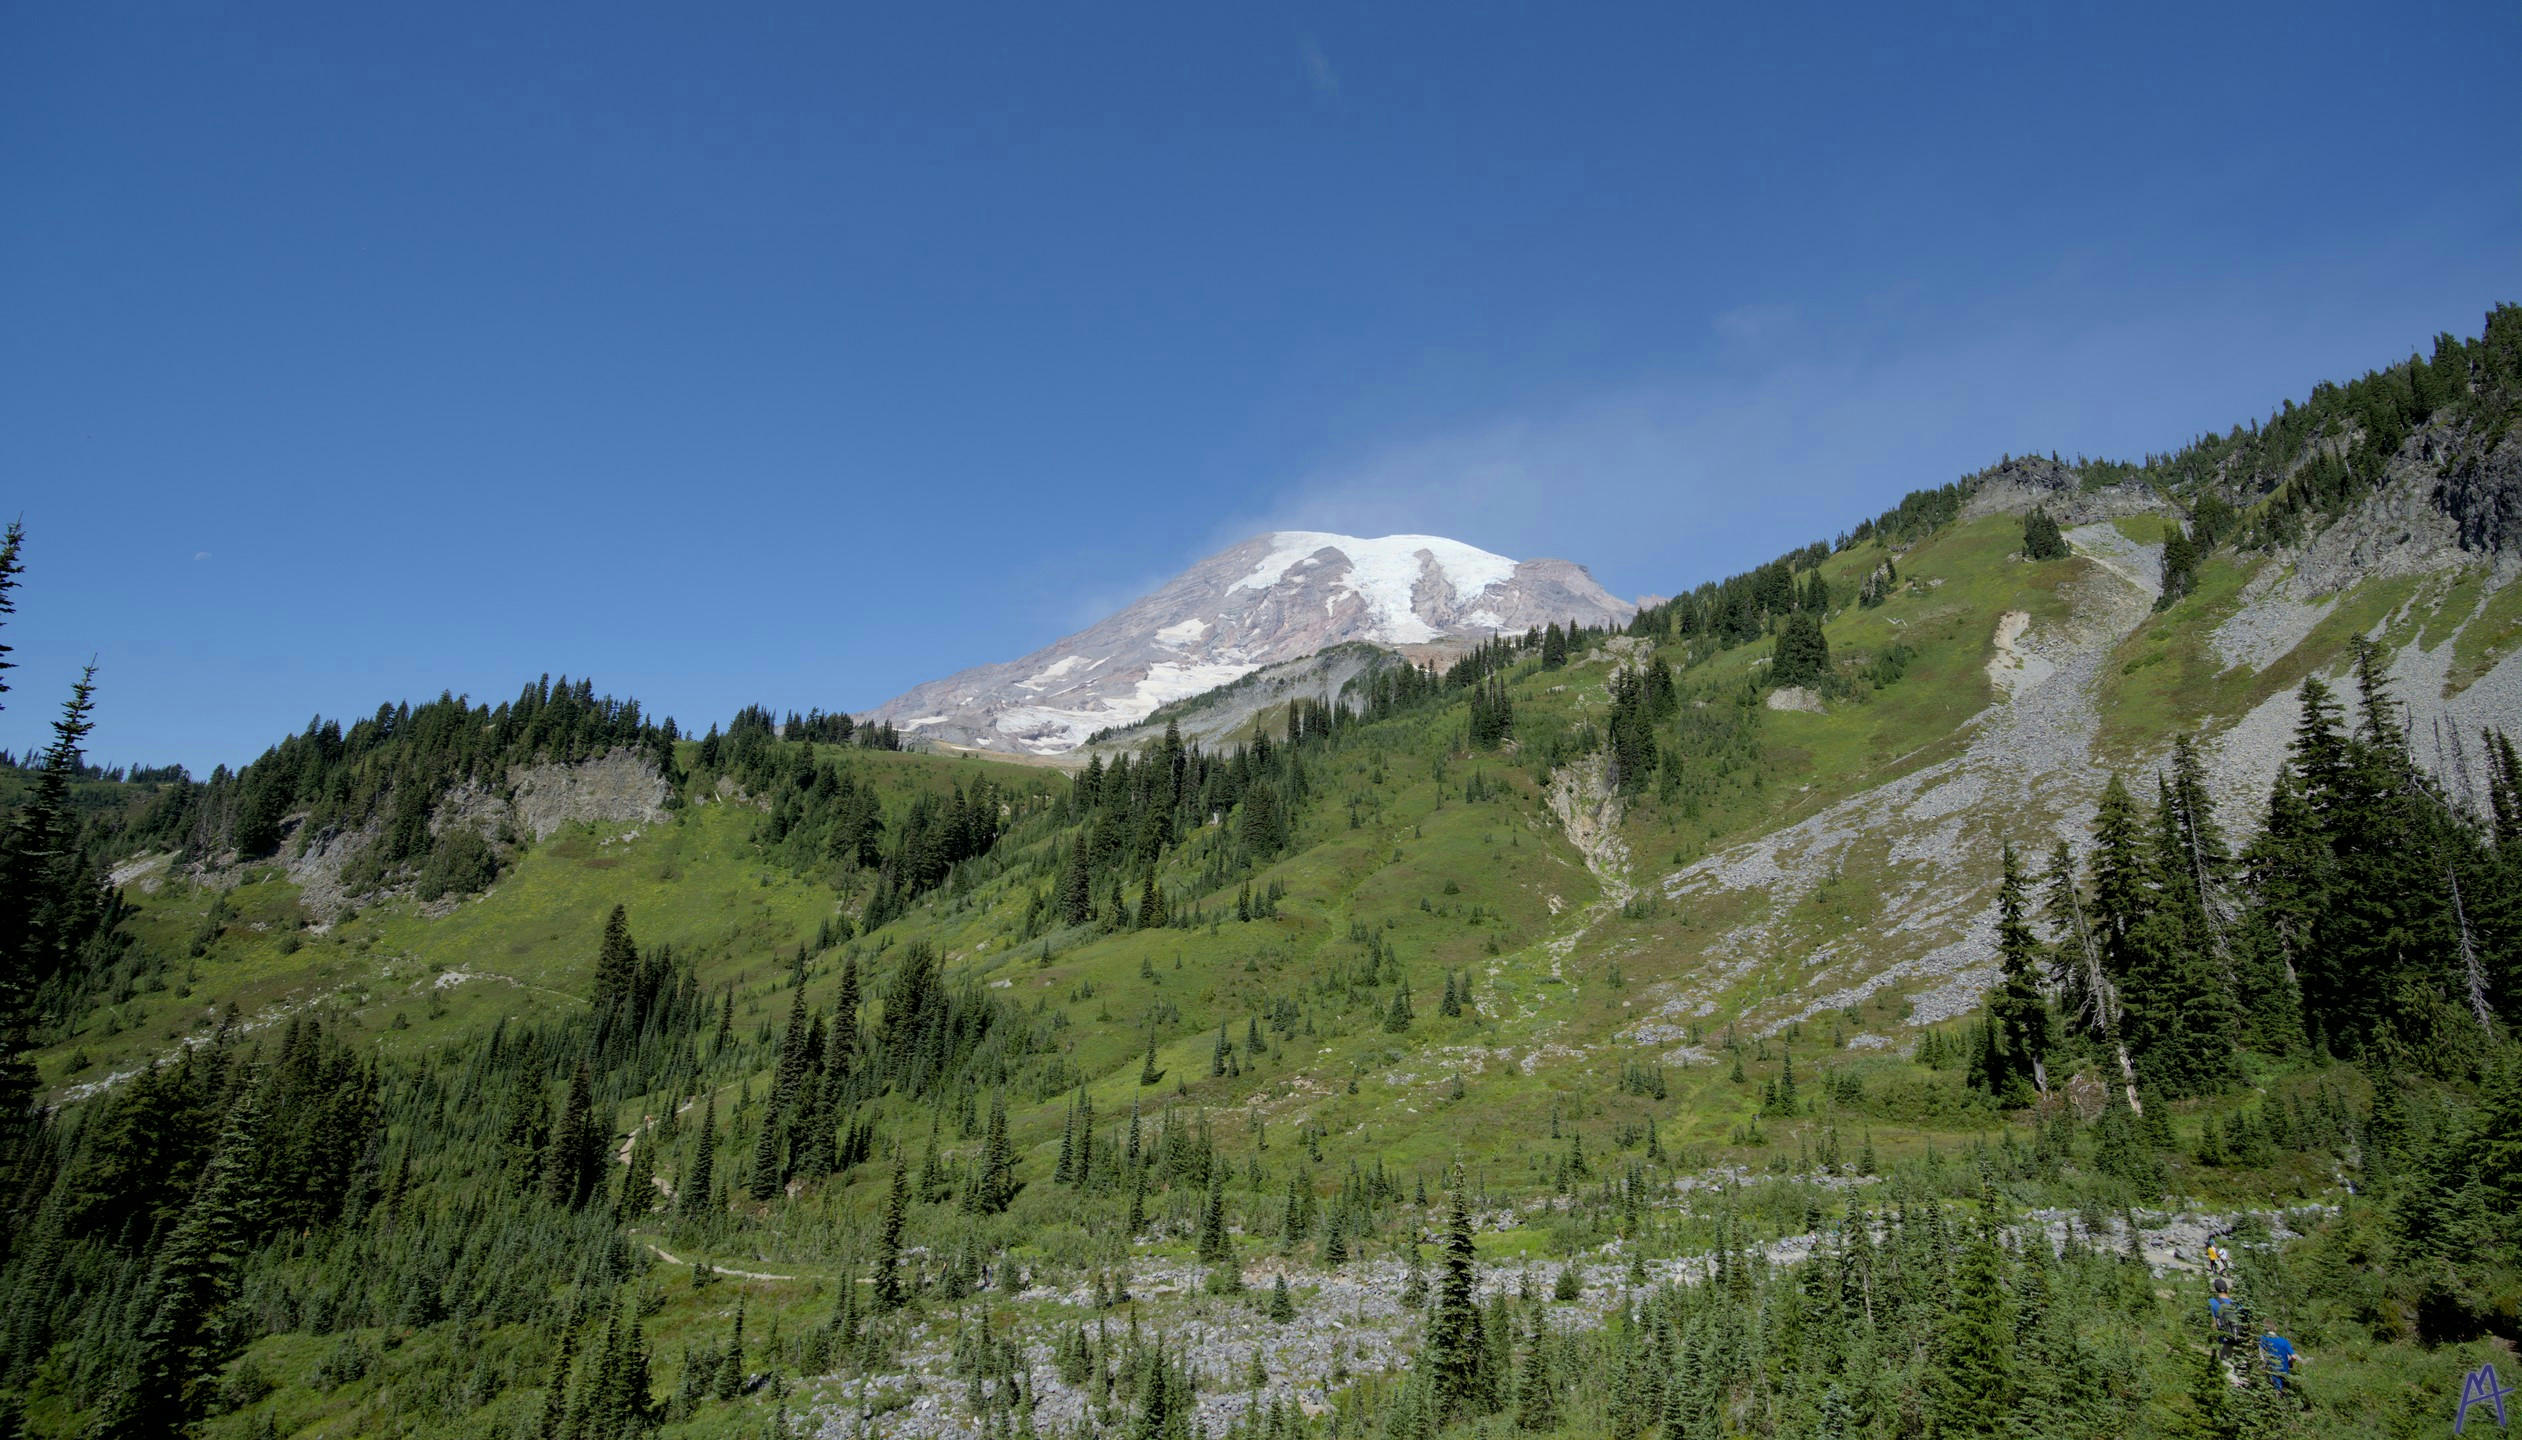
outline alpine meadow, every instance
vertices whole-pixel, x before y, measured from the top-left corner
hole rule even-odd
[[[2495,304],[2479,325],[2141,459],[2026,454],[1827,522],[1834,534],[1632,605],[1571,560],[1514,559],[1436,535],[1270,530],[1223,551],[1071,637],[865,708],[670,717],[589,677],[521,676],[498,698],[385,696],[206,774],[93,761],[90,731],[126,699],[109,664],[50,695],[6,667],[8,708],[54,706],[49,743],[0,767],[0,1437],[1005,1437],[1250,1440],[2388,1437],[2438,1433],[2482,1366],[2522,1367],[2522,305]],[[53,602],[45,528],[26,522],[0,545],[0,617],[20,625]]]

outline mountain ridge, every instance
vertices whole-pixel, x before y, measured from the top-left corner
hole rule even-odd
[[[1166,704],[1208,692],[1266,668],[1359,640],[1389,648],[1447,647],[1554,623],[1598,626],[1625,623],[1636,608],[1605,591],[1582,565],[1554,558],[1512,559],[1440,536],[1409,534],[1368,538],[1313,531],[1269,531],[1212,554],[1109,617],[1013,660],[973,667],[916,687],[864,713],[868,722],[894,724],[912,741],[1019,756],[1067,754],[1101,731],[1127,728]]]

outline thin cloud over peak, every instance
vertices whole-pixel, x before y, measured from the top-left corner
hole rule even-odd
[[[1317,96],[1325,98],[1337,95],[1341,88],[1339,76],[1314,36],[1310,32],[1299,36],[1302,59],[1309,83]]]

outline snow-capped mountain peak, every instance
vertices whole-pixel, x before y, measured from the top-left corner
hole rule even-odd
[[[1349,569],[1332,582],[1363,599],[1372,617],[1370,638],[1390,644],[1421,644],[1441,638],[1445,633],[1419,614],[1420,592],[1432,582],[1450,597],[1467,598],[1512,580],[1518,562],[1441,536],[1399,535],[1368,539],[1316,532],[1278,532],[1255,538],[1272,546],[1269,554],[1233,588],[1270,588],[1289,578],[1289,572],[1321,563],[1321,552],[1328,549],[1347,559]]]
[[[1633,608],[1606,593],[1581,566],[1558,560],[1516,561],[1458,541],[1420,534],[1368,538],[1288,530],[1259,535],[1206,559],[1108,619],[1015,661],[968,670],[916,688],[870,713],[921,738],[1011,753],[1061,753],[1098,730],[1135,723],[1164,703],[1214,689],[1261,668],[1354,640],[1399,647],[1463,641],[1554,622],[1623,623]]]

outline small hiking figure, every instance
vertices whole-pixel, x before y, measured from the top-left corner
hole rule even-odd
[[[2207,1267],[2211,1275],[2220,1277],[2229,1273],[2230,1263],[2230,1254],[2211,1239],[2205,1245],[2205,1258]]]
[[[2241,1303],[2232,1295],[2229,1281],[2219,1276],[2213,1283],[2213,1292],[2209,1301],[2211,1329],[2217,1359],[2230,1371],[2234,1367],[2238,1350],[2245,1340],[2247,1317]]]
[[[2209,1307],[2212,1326],[2220,1340],[2230,1340],[2238,1334],[2238,1319],[2239,1305],[2232,1295],[2229,1280],[2219,1276],[2213,1281]]]
[[[2291,1342],[2276,1333],[2273,1327],[2265,1327],[2260,1344],[2275,1388],[2281,1393],[2286,1390],[2286,1382],[2301,1357]]]

